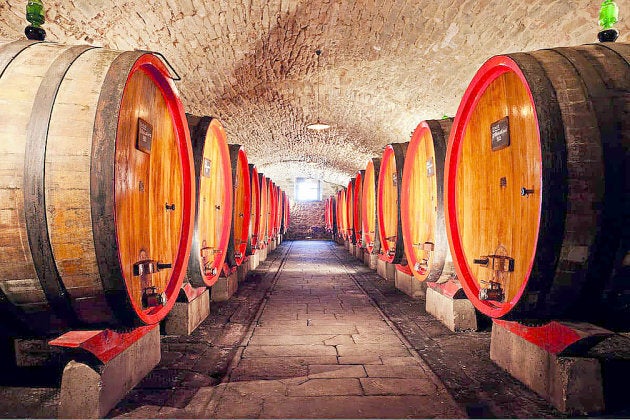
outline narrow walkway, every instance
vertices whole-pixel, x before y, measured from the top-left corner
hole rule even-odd
[[[361,417],[401,418],[410,417],[461,417],[465,415],[426,364],[407,347],[370,299],[348,274],[327,242],[295,242],[287,244],[289,251],[277,274],[269,295],[249,333],[224,382],[195,397],[194,407],[188,406],[187,413],[200,416],[225,418],[316,417],[322,418]]]

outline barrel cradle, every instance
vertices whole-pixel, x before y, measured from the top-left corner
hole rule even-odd
[[[402,233],[402,225],[400,219],[400,201],[403,167],[408,143],[393,143],[385,147],[378,177],[377,206],[379,237],[381,238],[381,254],[387,263],[398,264],[403,262],[404,252],[404,247]]]
[[[362,248],[366,247],[365,246],[363,241],[362,220],[363,182],[365,170],[360,170],[357,174],[355,178],[353,198],[353,223],[355,238],[356,243]]]
[[[0,284],[2,303],[34,333],[45,334],[70,328],[134,326],[157,323],[171,310],[184,278],[191,244],[194,214],[193,160],[188,129],[181,101],[166,67],[156,55],[143,52],[123,52],[88,46],[69,46],[52,43],[18,41],[0,45],[0,137],[11,140],[0,142],[0,191],[4,216],[0,225]]]
[[[254,164],[249,164],[249,171],[251,187],[251,205],[250,224],[249,235],[246,254],[249,255],[253,255],[258,248],[258,239],[260,235],[260,211],[261,207],[260,196],[260,187],[258,173],[257,169]]]
[[[518,319],[586,318],[595,304],[617,258],[628,254],[619,238],[627,234],[628,173],[630,85],[630,46],[607,43],[512,54],[493,57],[480,68],[470,84],[459,107],[450,136],[446,160],[445,206],[448,238],[458,276],[471,302],[488,316]]]
[[[189,263],[187,276],[190,283],[195,286],[212,286],[217,281],[226,258],[229,244],[233,204],[232,177],[229,151],[225,130],[219,120],[208,116],[196,117],[188,115],[188,121],[192,136],[192,144],[195,161],[195,176],[197,188],[195,230],[191,258]]]
[[[231,267],[240,266],[245,258],[249,234],[251,206],[251,188],[249,164],[245,150],[241,145],[235,144],[229,144],[231,174],[233,189],[233,210],[231,220],[231,225],[230,238],[228,242],[227,254],[225,262]]]
[[[356,241],[354,225],[354,209],[355,201],[354,197],[355,189],[355,178],[352,178],[349,182],[346,188],[346,237],[350,243],[354,244]]]
[[[373,158],[367,164],[364,176],[362,202],[362,230],[366,248],[370,254],[380,254],[381,246],[381,242],[379,234],[377,204],[378,179],[378,175],[380,171],[381,162],[381,158]]]
[[[446,279],[456,277],[452,262],[446,232],[443,201],[444,167],[448,137],[453,119],[423,121],[417,126],[407,148],[402,177],[400,211],[404,248],[408,264],[415,278],[421,281],[438,281],[442,275]]]

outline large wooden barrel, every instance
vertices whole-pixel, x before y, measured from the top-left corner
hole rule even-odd
[[[226,258],[226,263],[231,267],[240,266],[245,258],[249,235],[251,204],[251,189],[249,164],[245,150],[241,145],[235,144],[230,144],[229,147],[231,171],[233,190],[233,209],[231,221],[231,229]]]
[[[346,190],[347,189],[343,188],[337,192],[337,212],[336,214],[337,218],[338,234],[341,239],[347,239],[347,219],[346,194]]]
[[[263,173],[259,173],[260,204],[260,215],[259,228],[258,245],[258,249],[264,249],[268,243],[268,238],[267,234],[268,228],[268,213],[269,203],[268,198],[269,192],[268,183],[268,179]]]
[[[404,247],[402,233],[402,225],[400,221],[400,199],[403,167],[408,143],[393,143],[385,147],[381,162],[377,193],[378,223],[379,235],[381,239],[381,254],[386,262],[397,264],[403,262],[404,254]]]
[[[260,187],[258,173],[256,166],[253,164],[249,164],[249,168],[251,197],[251,204],[249,236],[246,255],[251,255],[255,254],[258,247],[258,240],[260,233],[260,213],[261,209],[260,194]]]
[[[282,219],[281,232],[284,236],[288,229],[290,218],[290,211],[289,198],[285,191],[282,191]]]
[[[458,276],[471,302],[482,312],[492,317],[506,317],[515,319],[586,318],[611,272],[615,255],[627,257],[628,249],[619,252],[620,237],[628,232],[628,177],[630,88],[630,45],[606,43],[498,56],[489,59],[479,70],[466,90],[452,128],[446,160],[445,206],[448,236]]]
[[[363,240],[362,225],[362,206],[363,186],[363,182],[365,170],[359,170],[355,178],[353,198],[353,222],[355,237],[355,243],[359,245],[362,249],[365,247]]]
[[[195,231],[187,276],[190,283],[195,286],[211,286],[217,281],[226,258],[230,239],[233,203],[232,178],[230,158],[230,153],[224,128],[219,120],[208,116],[196,117],[188,115],[188,123],[190,128],[195,164],[195,176],[197,189]]]
[[[347,186],[346,191],[346,237],[350,243],[356,243],[356,240],[354,226],[354,206],[355,202],[354,197],[355,187],[354,189],[355,182],[355,178],[351,178]]]
[[[446,234],[446,227],[444,221],[443,191],[444,177],[444,165],[448,138],[453,119],[423,121],[416,127],[408,146],[402,176],[400,209],[405,255],[414,277],[421,281],[437,281],[443,274],[452,278],[455,274]]]
[[[169,312],[181,287],[189,257],[194,217],[193,160],[185,114],[176,89],[165,66],[156,55],[137,51],[123,52],[88,46],[74,46],[28,41],[0,43],[0,158],[0,304],[24,323],[26,329],[38,334],[85,326],[128,326],[157,323]],[[1,322],[15,322],[5,318]]]
[[[277,210],[277,189],[275,184],[276,183],[269,179],[268,190],[269,190],[268,195],[269,208],[268,215],[269,219],[267,235],[270,241],[276,236],[277,232],[277,228],[276,224],[277,220],[276,216]]]
[[[276,209],[275,213],[276,223],[275,221],[276,229],[276,235],[281,234],[282,220],[283,203],[282,198],[282,189],[278,186],[276,186]]]
[[[381,248],[378,224],[377,199],[378,183],[378,175],[380,171],[381,162],[380,158],[373,158],[367,164],[364,175],[362,201],[362,230],[366,249],[372,254],[378,254]]]

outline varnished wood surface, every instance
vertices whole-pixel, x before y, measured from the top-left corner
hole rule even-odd
[[[239,266],[243,262],[246,252],[249,233],[251,205],[251,188],[249,174],[249,165],[246,153],[241,145],[229,145],[230,149],[231,171],[233,183],[233,206],[232,225],[229,244],[226,259],[227,263],[231,266]]]
[[[260,232],[260,210],[261,206],[260,199],[260,189],[258,171],[254,164],[249,164],[251,198],[250,203],[251,204],[249,236],[247,250],[247,255],[255,254],[258,244],[258,239]]]
[[[346,189],[342,188],[338,193],[337,200],[337,219],[338,233],[342,239],[347,239],[347,210],[346,193]]]
[[[485,89],[479,89],[478,102],[468,105],[470,119],[456,131],[454,126],[451,143],[459,147],[455,168],[448,177],[447,202],[452,202],[456,211],[448,215],[449,230],[458,232],[450,237],[460,280],[468,285],[467,293],[475,305],[492,316],[543,318],[565,316],[583,318],[589,313],[586,309],[598,301],[603,279],[608,278],[624,224],[620,209],[627,194],[627,177],[607,175],[624,173],[628,154],[621,145],[628,136],[623,114],[616,111],[628,107],[628,96],[619,94],[619,84],[611,80],[628,80],[628,59],[602,45],[562,48],[495,57],[483,66],[471,84],[471,92],[485,76],[489,83]],[[514,272],[503,274],[499,280],[507,295],[505,302],[474,301],[480,282],[497,276],[490,270],[473,263],[472,259],[499,251],[514,258]],[[510,121],[510,147],[493,152],[490,147],[490,124],[507,115]],[[521,195],[522,187],[533,190],[531,194]],[[510,71],[496,75],[499,66]],[[474,98],[468,92],[462,105]]]
[[[381,162],[380,158],[374,158],[368,162],[365,170],[363,188],[362,215],[362,228],[366,249],[371,253],[379,253],[381,248],[378,225],[378,220],[377,203],[378,175],[380,171]]]
[[[446,227],[444,223],[443,194],[445,152],[452,122],[452,118],[443,120],[433,120],[420,123],[413,134],[408,147],[403,171],[401,199],[401,220],[406,257],[414,276],[421,281],[437,281],[443,273],[445,261],[451,259],[446,236]],[[455,276],[454,270],[444,275]]]
[[[402,171],[407,147],[408,143],[396,143],[386,146],[381,162],[380,172],[378,176],[377,205],[379,235],[381,239],[381,253],[389,263],[401,263],[404,256],[404,248],[402,234],[402,227],[400,221],[400,189],[402,182]]]
[[[226,134],[222,125],[218,119],[204,117],[195,125],[194,119],[190,121],[193,135],[193,148],[196,154],[202,154],[196,157],[199,165],[196,169],[196,175],[199,187],[197,194],[197,218],[195,238],[196,244],[194,259],[198,262],[189,268],[189,280],[196,286],[211,286],[217,281],[227,254],[232,217],[233,200],[231,168]],[[211,166],[208,174],[204,172],[204,161]]]
[[[356,243],[355,231],[354,228],[354,210],[355,198],[354,200],[355,187],[354,189],[355,178],[352,178],[349,182],[346,188],[346,235],[348,239],[352,243]]]
[[[354,189],[353,198],[354,196],[353,213],[353,224],[355,235],[355,240],[361,247],[365,247],[363,242],[362,221],[362,208],[363,186],[363,182],[365,171],[361,169],[357,174],[355,178]]]
[[[268,220],[269,202],[268,197],[269,193],[268,184],[268,180],[263,173],[259,173],[260,197],[260,208],[259,239],[258,237],[259,244],[259,248],[264,248],[268,243]]]
[[[0,144],[0,192],[15,218],[4,218],[8,223],[0,224],[3,251],[1,256],[12,258],[2,267],[8,272],[0,275],[0,286],[9,303],[28,319],[30,314],[38,314],[38,322],[31,329],[46,334],[71,326],[136,324],[158,322],[169,310],[165,305],[143,310],[137,278],[133,279],[129,247],[141,246],[158,257],[183,267],[191,231],[182,225],[184,214],[191,215],[190,198],[185,206],[181,197],[185,185],[182,165],[190,163],[187,133],[173,129],[173,124],[182,124],[184,117],[178,98],[171,90],[160,61],[140,52],[120,52],[86,46],[67,46],[49,43],[36,43],[24,49],[9,62],[0,79],[0,84],[11,85],[2,89],[5,122],[0,122],[0,130],[8,130],[13,141]],[[158,157],[148,162],[134,155],[137,119],[140,115],[153,126],[153,149]],[[182,277],[178,274],[173,276],[167,270],[151,277],[159,292],[166,292],[170,300]],[[160,220],[151,207],[166,203],[167,197],[177,210]],[[144,213],[135,236],[133,225],[136,221],[129,210]],[[138,194],[137,186],[143,180],[144,195]],[[37,252],[33,252],[32,243],[37,243]],[[25,206],[25,202],[42,204]]]

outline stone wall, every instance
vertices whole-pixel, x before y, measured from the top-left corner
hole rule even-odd
[[[292,203],[290,211],[290,220],[289,227],[286,234],[286,239],[328,239],[332,236],[325,232],[324,209],[325,205],[325,201],[316,201],[312,202],[302,202]]]

